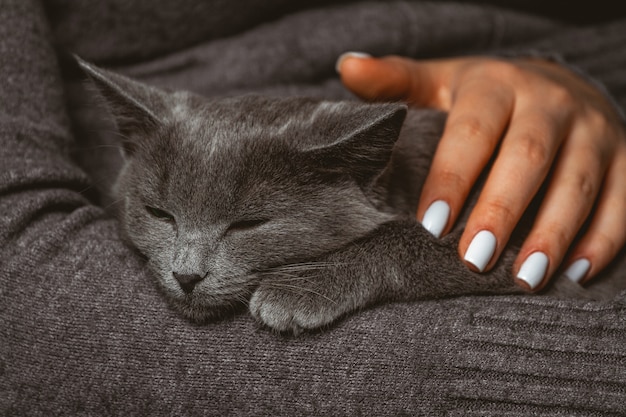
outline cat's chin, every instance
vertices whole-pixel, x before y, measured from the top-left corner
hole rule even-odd
[[[227,317],[246,311],[246,304],[237,300],[228,301],[223,299],[220,303],[208,303],[190,302],[176,298],[166,297],[172,308],[188,320],[197,324],[202,324],[216,321],[220,321]]]
[[[196,324],[205,324],[224,320],[224,319],[247,311],[247,307],[243,303],[225,304],[213,306],[209,308],[205,307],[198,308],[198,307],[176,301],[170,300],[171,306],[186,319]]]
[[[187,319],[195,323],[200,324],[222,320],[227,317],[246,311],[251,291],[243,288],[239,291],[228,295],[223,294],[217,295],[194,290],[192,293],[183,295],[178,292],[166,287],[161,284],[160,288],[171,307]]]

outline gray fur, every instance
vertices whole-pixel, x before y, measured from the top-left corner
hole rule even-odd
[[[523,233],[519,233],[494,269],[486,274],[474,274],[459,261],[456,248],[465,216],[447,238],[435,239],[414,219],[417,200],[446,117],[435,111],[408,111],[404,105],[320,101],[303,98],[275,98],[248,96],[211,100],[184,92],[168,93],[79,61],[110,106],[125,144],[125,161],[114,190],[121,202],[121,222],[130,241],[145,255],[166,297],[185,315],[195,321],[211,320],[226,309],[247,303],[253,316],[275,330],[296,332],[328,325],[344,314],[378,302],[443,297],[472,293],[513,293],[522,291],[513,283],[510,268]],[[564,283],[552,293],[571,292],[576,297],[584,293],[578,285]],[[186,292],[174,275],[202,278]],[[146,207],[155,208],[174,217],[159,216]]]

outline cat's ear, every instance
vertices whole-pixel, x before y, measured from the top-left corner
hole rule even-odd
[[[104,99],[114,118],[121,136],[125,153],[130,156],[136,148],[138,138],[145,137],[158,128],[163,119],[165,108],[166,93],[155,88],[138,82],[121,75],[102,69],[75,56],[78,65],[93,83]]]
[[[407,113],[406,105],[394,103],[387,104],[374,104],[357,106],[344,114],[344,123],[337,123],[333,129],[335,136],[331,143],[313,147],[306,152],[318,170],[327,173],[347,174],[355,178],[360,185],[365,185],[382,172],[390,161],[392,150],[398,138]]]

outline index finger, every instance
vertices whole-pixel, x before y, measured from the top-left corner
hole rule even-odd
[[[404,101],[416,106],[436,108],[442,110],[448,110],[450,102],[450,78],[453,69],[460,64],[460,60],[435,61],[437,60],[420,61],[394,56],[375,58],[363,53],[348,52],[342,55],[337,62],[337,70],[345,87],[364,100],[373,101],[389,100],[394,101]]]

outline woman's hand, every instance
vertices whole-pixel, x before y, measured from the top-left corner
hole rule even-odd
[[[521,216],[550,173],[549,182],[533,226],[517,257],[513,270],[520,285],[533,290],[540,290],[561,264],[583,224],[589,222],[586,231],[569,253],[565,274],[574,281],[584,283],[608,264],[626,241],[626,134],[621,120],[605,96],[590,83],[559,64],[537,59],[506,60],[482,57],[418,61],[397,57],[376,59],[363,55],[345,54],[337,63],[344,86],[366,100],[403,100],[413,105],[436,108],[449,112],[448,120],[420,198],[416,217],[436,236],[447,233],[455,221],[473,185],[493,155],[497,154],[477,203],[470,216],[459,246],[459,254],[472,269],[483,271],[491,268],[499,256]]]

